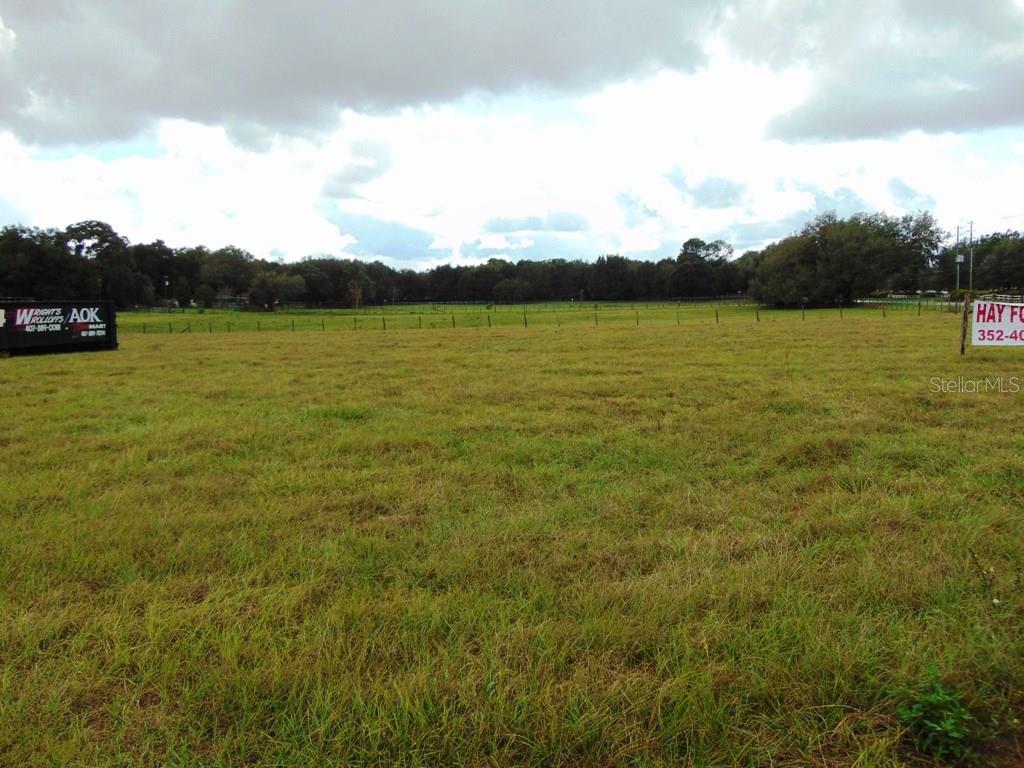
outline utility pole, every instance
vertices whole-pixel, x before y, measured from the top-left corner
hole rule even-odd
[[[969,292],[973,292],[973,264],[974,254],[973,231],[973,219],[970,223],[970,252],[969,275]]]
[[[956,290],[959,291],[960,285],[960,268],[961,260],[959,248],[960,246],[960,237],[959,232],[960,228],[957,224],[956,233],[955,262],[956,264]]]

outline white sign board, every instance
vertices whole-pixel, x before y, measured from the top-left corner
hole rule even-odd
[[[971,311],[972,321],[972,345],[995,346],[1024,346],[1024,304],[1014,304],[982,300],[975,300]]]

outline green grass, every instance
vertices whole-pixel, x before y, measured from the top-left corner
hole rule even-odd
[[[125,315],[119,352],[0,359],[0,765],[171,766],[372,765],[896,766],[919,759],[898,715],[900,693],[936,677],[969,711],[982,759],[985,737],[1017,731],[1024,712],[1024,468],[1024,393],[933,393],[930,378],[1023,377],[1019,350],[986,348],[957,355],[959,319],[951,314],[869,310],[774,313],[729,307],[718,325],[704,305],[675,325],[675,308],[619,309],[620,322],[466,327],[355,333],[317,329],[338,314],[297,313],[307,331],[264,333],[133,333],[140,315]]]

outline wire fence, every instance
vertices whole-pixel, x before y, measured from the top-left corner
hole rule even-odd
[[[395,307],[333,311],[303,310],[270,312],[179,310],[160,314],[151,312],[121,312],[118,317],[119,334],[232,333],[379,331],[485,328],[590,327],[594,328],[622,326],[721,324],[803,321],[865,317],[889,318],[933,316],[939,313],[959,313],[963,305],[956,301],[909,301],[879,300],[838,306],[791,309],[766,308],[752,303],[732,301],[697,304],[667,303],[600,303],[584,305],[455,306],[419,307],[397,312]]]

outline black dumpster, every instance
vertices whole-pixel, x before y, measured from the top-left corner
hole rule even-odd
[[[116,310],[111,302],[94,300],[38,302],[34,301],[0,300],[0,354],[16,354],[117,349]]]

